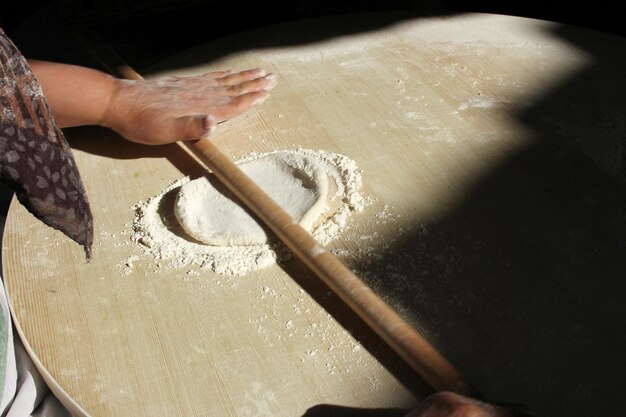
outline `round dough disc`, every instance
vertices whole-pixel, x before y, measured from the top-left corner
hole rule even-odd
[[[268,241],[267,233],[254,216],[245,209],[232,194],[225,189],[213,175],[207,175],[184,184],[178,193],[175,205],[175,215],[185,232],[202,243],[218,246],[235,246],[263,244]],[[321,169],[317,168],[315,161],[298,154],[286,152],[277,152],[238,166],[298,223],[308,230],[326,209],[326,201],[328,194],[328,177]]]

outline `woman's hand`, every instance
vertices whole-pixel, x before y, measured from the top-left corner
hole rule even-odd
[[[513,417],[513,415],[507,408],[489,404],[467,397],[452,392],[444,391],[432,395],[427,398],[414,410],[405,417]]]
[[[276,85],[276,77],[260,69],[255,69],[235,73],[227,72],[216,72],[190,77],[165,77],[147,81],[125,80],[118,80],[108,104],[99,123],[112,129],[131,141],[147,144],[162,144],[182,140],[196,139],[210,134],[219,122],[233,118],[263,102],[268,98],[270,90]]]
[[[147,144],[163,144],[181,140],[196,139],[211,133],[219,122],[235,117],[263,102],[277,83],[276,77],[260,69],[255,69],[234,73],[226,71],[188,77],[164,77],[151,80],[121,80],[97,70],[80,66],[34,60],[29,60],[29,64],[42,86],[44,95],[60,128],[84,125],[100,125],[111,128],[129,140]]]

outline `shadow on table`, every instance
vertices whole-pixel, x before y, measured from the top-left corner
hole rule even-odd
[[[142,158],[153,159],[163,159],[177,168],[183,176],[198,177],[205,174],[206,170],[193,159],[189,153],[179,144],[171,144],[156,146],[144,145],[128,141],[108,129],[91,126],[70,128],[65,130],[65,135],[71,147],[91,154],[104,156],[108,158],[119,160],[130,160]]]
[[[391,409],[361,409],[325,404],[321,404],[311,408],[301,417],[403,417],[411,410]]]
[[[389,25],[411,18],[450,15],[443,1],[435,0],[416,2],[401,0],[378,1],[364,0],[354,4],[350,2],[322,1],[303,2],[288,0],[244,4],[235,6],[231,3],[202,0],[120,0],[113,5],[108,3],[78,0],[52,0],[17,25],[10,35],[22,52],[28,57],[82,65],[101,69],[105,68],[90,53],[73,28],[85,28],[114,50],[128,64],[144,76],[146,69],[181,51],[219,39],[221,46],[204,54],[201,61],[196,63],[208,62],[230,53],[258,48],[289,46],[321,41],[335,37],[381,29]],[[245,32],[278,24],[287,26],[273,33],[264,29],[265,36],[245,37]],[[349,18],[349,14],[376,12],[372,17],[357,20]],[[301,23],[315,18],[315,25],[307,24],[307,30],[301,30]],[[185,66],[190,62],[180,61],[176,64],[169,60],[170,65]],[[227,44],[222,38],[232,36]],[[164,71],[176,67],[163,67]]]
[[[519,114],[510,115],[532,130],[536,140],[533,145],[506,159],[480,180],[462,201],[442,218],[421,225],[370,264],[352,265],[361,271],[362,278],[440,349],[488,400],[524,404],[534,416],[570,416],[613,415],[626,408],[626,400],[622,392],[626,375],[626,247],[626,50],[626,39],[595,34],[579,29],[559,27],[551,35],[566,41],[574,48],[593,57],[592,64],[554,87]]]
[[[303,45],[321,42],[334,38],[375,31],[412,19],[436,16],[441,17],[454,15],[437,8],[406,11],[389,11],[382,7],[383,11],[372,13],[360,12],[356,20],[354,14],[321,15],[305,18],[286,20],[275,26],[265,25],[251,37],[248,31],[251,27],[244,31],[234,33],[207,48],[206,45],[198,48],[191,48],[183,54],[175,54],[176,60],[167,59],[156,65],[147,66],[145,70],[149,73],[173,70],[192,66],[208,62],[212,62],[221,58],[241,51],[268,48],[276,48]]]

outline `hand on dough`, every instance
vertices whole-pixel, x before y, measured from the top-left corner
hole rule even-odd
[[[162,144],[180,140],[196,139],[210,134],[219,122],[235,117],[266,100],[270,91],[276,84],[275,74],[266,74],[261,68],[234,73],[228,72],[215,72],[197,76],[185,77],[165,77],[147,81],[137,80],[120,80],[104,114],[102,124],[108,126],[129,140],[146,144]]]

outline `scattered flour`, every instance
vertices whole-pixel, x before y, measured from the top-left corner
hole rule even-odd
[[[132,239],[157,260],[166,261],[166,265],[171,268],[180,269],[195,265],[223,274],[243,275],[250,271],[266,267],[290,257],[288,250],[279,242],[274,240],[264,244],[245,246],[212,246],[199,243],[185,233],[176,220],[173,208],[177,193],[181,186],[192,179],[184,177],[167,186],[160,194],[134,205],[135,216],[132,225]],[[312,235],[321,245],[325,245],[337,237],[347,226],[347,219],[352,212],[363,210],[368,202],[359,191],[361,184],[361,175],[354,161],[342,155],[320,150],[297,149],[291,152],[307,157],[306,161],[316,161],[303,169],[308,170],[322,169],[327,175],[331,184],[328,197],[328,209],[312,230]],[[245,163],[280,151],[262,154],[252,153],[240,159],[237,163]]]
[[[480,99],[472,98],[460,104],[457,110],[462,111],[468,109],[469,107],[473,108],[488,109],[494,107],[495,101],[491,99]]]

